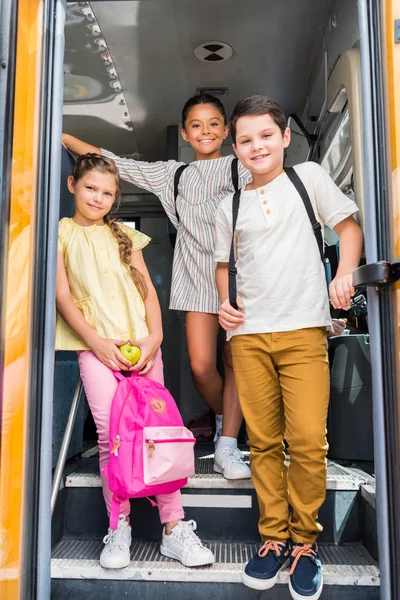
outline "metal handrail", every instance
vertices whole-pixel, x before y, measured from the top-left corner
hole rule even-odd
[[[60,450],[56,467],[54,473],[51,500],[51,515],[53,515],[59,491],[68,451],[76,418],[79,405],[83,389],[82,379],[79,376],[77,383],[65,431]]]

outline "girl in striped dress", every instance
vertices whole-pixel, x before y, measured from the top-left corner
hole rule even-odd
[[[75,154],[100,153],[114,160],[122,178],[158,196],[168,217],[177,229],[177,233],[173,264],[170,304],[171,310],[186,311],[186,335],[189,359],[194,383],[199,392],[216,415],[218,439],[215,452],[214,469],[228,479],[250,478],[250,472],[237,445],[237,438],[242,420],[242,416],[234,380],[229,343],[225,343],[224,351],[225,381],[219,375],[216,362],[217,348],[219,300],[215,280],[214,250],[215,234],[215,214],[220,201],[234,190],[231,171],[233,156],[222,157],[221,147],[228,134],[225,111],[222,103],[210,94],[192,96],[185,104],[182,113],[182,138],[194,148],[195,158],[182,173],[175,203],[174,182],[176,171],[184,164],[173,160],[148,163],[120,157],[64,133],[63,144]],[[250,179],[249,173],[239,164],[239,187],[243,187]]]

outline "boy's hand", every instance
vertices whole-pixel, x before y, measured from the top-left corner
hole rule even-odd
[[[130,344],[140,347],[141,353],[140,359],[136,365],[130,367],[129,371],[137,371],[141,375],[143,375],[150,371],[154,364],[158,351],[160,347],[160,340],[158,336],[149,335],[148,337],[138,340],[130,340]]]
[[[236,329],[244,323],[244,317],[243,313],[238,310],[234,309],[230,304],[229,299],[226,299],[220,306],[218,315],[220,324],[223,329],[227,331],[232,331]],[[236,301],[239,309],[243,310],[243,303],[241,297],[238,295]]]
[[[352,274],[351,272],[345,275],[341,275],[337,274],[335,278],[332,281],[329,286],[329,293],[330,301],[332,305],[335,309],[339,309],[348,310],[351,300],[351,299],[355,292],[352,282]]]
[[[347,323],[347,319],[332,319],[332,326],[331,330],[327,332],[327,337],[339,336],[343,335],[344,332],[346,328]]]

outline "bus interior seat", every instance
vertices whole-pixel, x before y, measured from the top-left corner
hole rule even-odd
[[[331,384],[330,402],[327,422],[329,449],[328,457],[336,460],[357,461],[373,461],[373,430],[372,407],[372,385],[369,337],[366,333],[359,335],[354,335],[333,337],[329,339],[329,349]]]

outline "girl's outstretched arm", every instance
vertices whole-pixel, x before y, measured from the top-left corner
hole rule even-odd
[[[94,153],[99,154],[101,153],[101,149],[95,146],[85,142],[71,135],[63,133],[62,136],[62,142],[69,151],[80,156],[89,153]]]
[[[157,293],[152,282],[142,254],[141,250],[132,251],[131,264],[140,271],[145,278],[147,289],[147,296],[144,302],[146,314],[146,320],[149,331],[149,336],[140,340],[132,340],[133,343],[141,348],[141,356],[139,361],[133,369],[141,374],[145,374],[152,368],[163,338],[162,321],[161,311],[158,299]]]
[[[177,168],[185,163],[172,160],[165,162],[166,161],[147,162],[118,156],[110,151],[91,145],[71,135],[63,133],[62,137],[62,141],[68,150],[75,154],[80,155],[88,153],[94,153],[101,154],[113,160],[117,166],[121,178],[133,184],[158,196],[168,216],[176,228],[178,225],[178,220],[176,216],[176,209],[174,195],[174,178]]]
[[[100,337],[88,323],[81,312],[74,303],[71,296],[70,289],[65,267],[63,254],[59,251],[58,255],[56,289],[56,303],[57,309],[63,319],[105,365],[114,370],[127,370],[131,367],[131,363],[120,354],[119,347],[128,341],[113,340]]]

